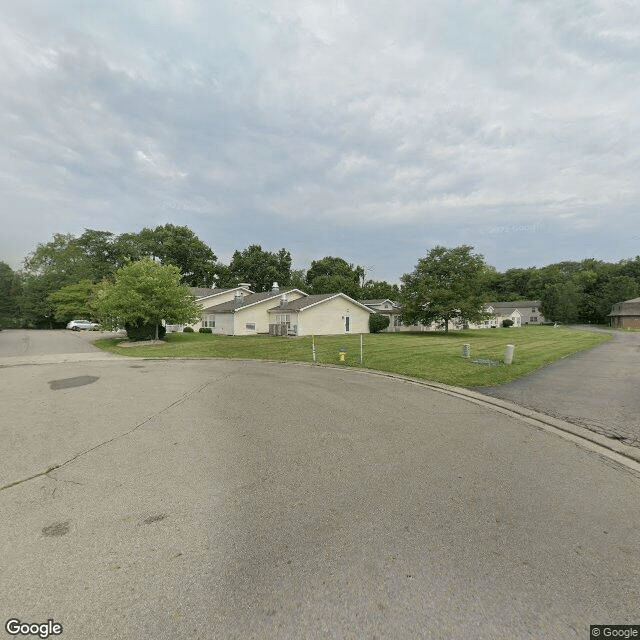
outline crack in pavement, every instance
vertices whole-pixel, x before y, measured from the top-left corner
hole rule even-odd
[[[152,420],[189,399],[193,395],[201,392],[208,386],[230,376],[228,374],[201,384],[187,392],[170,404],[143,420],[127,431],[114,436],[87,449],[77,453],[63,462],[49,467],[45,470],[28,477],[12,482],[0,487],[0,491],[19,485],[39,477],[46,476],[54,480],[59,479],[48,475],[53,471],[63,468],[83,456],[119,439],[129,435]]]

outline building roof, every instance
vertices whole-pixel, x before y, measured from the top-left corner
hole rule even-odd
[[[388,302],[394,305],[398,305],[396,304],[398,303],[390,299],[373,299],[369,300],[359,300],[360,303],[368,306],[371,305],[379,305]]]
[[[266,300],[272,299],[274,300],[279,298],[284,294],[295,292],[302,294],[302,296],[308,296],[304,292],[298,289],[289,289],[276,293],[272,291],[251,294],[243,296],[242,300],[236,299],[210,307],[207,311],[215,313],[233,313],[237,310],[245,308]]]
[[[226,289],[214,288],[189,287],[189,291],[197,298],[205,297],[217,293],[221,292],[226,291]]]
[[[193,287],[189,287],[190,292],[198,299],[207,297],[241,288],[246,290],[250,290],[248,288],[240,285],[236,287],[230,288],[209,288]]]
[[[309,295],[295,300],[289,301],[283,305],[279,305],[270,309],[269,312],[276,312],[285,311],[296,312],[301,311],[339,296],[343,297],[362,308],[371,313],[373,312],[373,310],[361,303],[351,298],[343,293],[339,292],[337,293],[319,294]]]
[[[640,297],[613,304],[611,313],[607,314],[610,316],[635,316],[640,315]]]
[[[508,301],[492,302],[486,303],[496,309],[508,308],[512,309],[530,307],[540,307],[540,301],[532,300],[518,300],[514,301]]]

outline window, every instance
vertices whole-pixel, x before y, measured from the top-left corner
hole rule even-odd
[[[214,328],[215,326],[215,316],[212,314],[204,314],[202,318],[202,326],[205,328],[209,327],[210,328]]]
[[[535,316],[531,316],[533,317],[530,317],[530,322],[533,323],[537,322],[538,320],[539,319]]]
[[[290,314],[276,314],[276,322],[277,324],[286,323],[288,329],[289,327],[290,329]]]
[[[350,316],[345,316],[344,321],[345,319],[345,332],[350,332],[350,320],[351,320]]]
[[[537,308],[533,307],[531,310],[532,313],[536,313],[537,312]]]
[[[394,320],[393,325],[394,327],[398,327],[402,325],[401,324],[400,316],[394,314],[393,319]]]
[[[245,330],[250,331],[254,331],[256,330],[256,326],[255,323],[246,323],[245,326]]]

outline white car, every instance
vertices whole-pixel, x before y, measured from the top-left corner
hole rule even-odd
[[[68,329],[77,331],[82,330],[96,330],[100,328],[100,325],[85,319],[79,319],[77,320],[72,320],[67,324],[66,328]]]

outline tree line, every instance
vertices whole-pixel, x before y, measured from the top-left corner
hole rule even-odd
[[[452,249],[437,246],[419,260],[414,271],[401,277],[402,287],[383,281],[365,280],[365,268],[338,257],[328,256],[312,262],[307,270],[293,268],[289,250],[269,251],[256,244],[234,252],[228,264],[222,263],[210,248],[189,227],[166,224],[134,233],[115,234],[105,231],[87,229],[82,235],[55,234],[50,242],[40,244],[25,259],[23,269],[15,272],[6,263],[0,262],[0,327],[47,328],[61,326],[71,318],[93,316],[90,303],[102,281],[114,281],[116,272],[124,266],[147,258],[159,264],[177,266],[182,284],[194,287],[232,288],[243,281],[257,292],[270,290],[274,281],[282,287],[296,287],[312,294],[341,291],[355,299],[387,298],[403,302],[405,322],[440,320],[444,324],[454,317],[454,310],[472,322],[484,301],[539,300],[543,316],[550,321],[605,323],[613,303],[640,296],[640,256],[613,264],[589,258],[578,262],[567,261],[540,267],[516,268],[500,273],[466,245]]]

